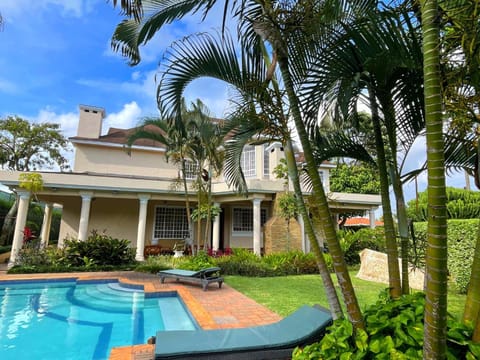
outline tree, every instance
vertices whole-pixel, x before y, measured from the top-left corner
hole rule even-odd
[[[188,107],[182,98],[180,118],[175,120],[171,119],[145,118],[142,123],[128,139],[127,144],[130,149],[138,139],[150,139],[165,145],[166,149],[165,156],[167,162],[171,160],[179,169],[179,175],[185,195],[185,202],[187,219],[189,231],[189,238],[193,241],[193,232],[192,217],[199,221],[197,241],[200,242],[200,220],[209,219],[211,207],[206,205],[211,201],[210,191],[211,185],[211,177],[221,172],[222,162],[222,152],[218,150],[222,139],[218,127],[207,114],[207,110],[200,100]],[[194,178],[195,189],[197,190],[197,212],[193,215],[190,208],[190,193],[188,180]],[[206,171],[209,177],[204,181]],[[207,202],[203,201],[204,196],[208,197]]]
[[[322,5],[315,2],[301,1],[297,4],[280,2],[260,4],[253,2],[233,2],[232,12],[240,19],[239,30],[243,34],[241,46],[261,53],[261,44],[266,43],[271,46],[276,61],[271,64],[278,64],[285,91],[285,101],[280,109],[289,106],[288,115],[293,119],[303,147],[306,160],[306,167],[313,185],[313,194],[320,210],[319,215],[322,219],[323,232],[333,259],[333,263],[345,301],[350,320],[356,328],[364,328],[363,321],[340,244],[338,240],[317,166],[313,157],[311,147],[302,117],[298,95],[295,92],[295,83],[303,77],[304,72],[301,67],[305,65],[307,48],[313,45],[319,37],[315,36],[316,32],[324,29],[319,22]],[[130,6],[123,6],[133,17],[127,27],[126,22],[119,24],[114,36],[114,48],[118,49],[125,44],[128,49],[122,48],[122,53],[128,55],[133,59],[139,60],[138,53],[138,45],[147,40],[166,23],[181,18],[193,10],[197,11],[203,8],[206,13],[216,1],[198,1],[194,3],[187,1],[177,3],[175,7],[168,7],[168,2],[157,2],[146,18],[135,21],[135,17],[142,13],[134,3],[128,2]],[[297,60],[299,68],[294,69],[288,60]],[[297,54],[294,58],[289,59],[288,52]],[[346,9],[352,9],[351,4],[343,4]],[[225,12],[229,2],[225,1]],[[141,2],[145,8],[146,1]],[[133,52],[129,54],[129,46]]]
[[[380,190],[379,178],[378,174],[373,167],[369,165],[350,163],[340,163],[334,169],[330,170],[330,190],[334,192],[356,193],[365,194],[378,194]]]
[[[420,0],[422,24],[424,67],[424,82],[426,133],[428,176],[428,226],[426,260],[426,299],[424,329],[424,347],[423,351],[425,359],[446,359],[447,301],[448,277],[447,270],[447,239],[446,232],[447,226],[444,153],[441,82],[440,73],[440,32],[438,20],[440,16],[437,0]]]
[[[26,171],[42,169],[57,166],[62,170],[68,169],[68,163],[62,152],[67,150],[67,140],[61,133],[59,124],[51,123],[44,123],[38,124],[30,122],[17,116],[9,116],[0,120],[0,165],[5,169],[19,171]],[[17,211],[19,201],[15,201],[5,219],[0,236],[0,244],[4,245],[8,242],[8,237],[14,225],[14,217]]]
[[[407,263],[402,263],[403,279],[401,288],[398,264],[398,253],[396,241],[396,233],[393,219],[389,194],[389,185],[393,184],[396,196],[399,219],[407,219],[403,214],[403,196],[400,179],[401,165],[396,161],[402,151],[405,157],[409,148],[423,127],[422,102],[421,91],[416,91],[421,77],[419,66],[421,62],[420,42],[415,28],[411,26],[407,14],[390,11],[375,11],[348,23],[343,24],[331,32],[324,48],[314,55],[316,65],[312,66],[310,79],[305,86],[306,102],[310,112],[314,112],[318,104],[324,104],[325,114],[338,129],[330,138],[322,138],[323,144],[317,145],[319,152],[352,157],[365,157],[362,153],[354,152],[350,153],[339,147],[327,149],[328,145],[352,144],[346,150],[352,149],[354,144],[340,133],[348,130],[348,136],[354,135],[358,145],[363,144],[363,152],[368,151],[376,161],[377,170],[379,174],[388,258],[391,295],[395,297],[408,291]],[[408,230],[406,221],[399,221],[399,230],[402,241],[402,253],[407,254]],[[369,106],[371,111],[369,126],[365,126],[365,117],[358,113],[357,106],[360,101]],[[404,254],[402,258],[406,262],[407,258]],[[339,140],[333,138],[341,136]]]
[[[275,75],[268,75],[272,63],[262,51],[264,62],[255,60],[258,54],[243,50],[240,56],[236,53],[230,38],[224,35],[219,41],[206,33],[200,35],[187,37],[183,41],[175,43],[165,61],[166,69],[162,77],[160,98],[162,105],[174,113],[180,99],[187,84],[197,78],[208,76],[224,81],[234,87],[239,94],[235,99],[237,106],[225,122],[224,133],[230,136],[225,146],[226,156],[224,170],[226,181],[241,193],[248,193],[240,163],[243,148],[246,144],[257,145],[278,141],[284,145],[288,173],[294,187],[299,210],[303,218],[307,235],[317,259],[317,264],[325,286],[333,316],[343,317],[337,295],[312,225],[304,202],[300,185],[297,166],[290,137],[291,133],[288,126],[288,113],[283,112],[284,100]],[[177,66],[180,64],[188,64],[185,66]]]

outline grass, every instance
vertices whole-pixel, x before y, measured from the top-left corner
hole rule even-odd
[[[226,283],[242,293],[273,311],[282,316],[286,316],[302,305],[307,304],[311,305],[319,304],[328,308],[328,303],[323,286],[322,282],[319,275],[299,275],[297,276],[269,277],[262,278],[238,276],[226,276]],[[350,273],[361,309],[365,309],[366,307],[375,303],[381,291],[386,289],[387,285],[363,280],[356,278],[356,270]],[[463,312],[463,308],[465,301],[465,295],[460,295],[453,292],[449,292],[448,297],[448,310],[456,319],[460,320]],[[338,290],[336,279],[334,280]]]

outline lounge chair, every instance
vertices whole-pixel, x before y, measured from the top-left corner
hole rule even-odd
[[[318,307],[313,307],[305,305],[289,316],[274,324],[245,328],[180,331],[160,331],[156,333],[155,359],[225,359],[229,360],[236,359],[287,359],[291,357],[294,347],[307,345],[320,340],[324,334],[326,327],[332,323],[332,318],[329,310]]]
[[[219,284],[219,288],[221,288],[223,282],[223,278],[218,273],[222,270],[217,267],[212,267],[197,271],[193,271],[177,269],[165,270],[158,272],[158,274],[163,284],[166,278],[174,278],[178,281],[184,281],[189,282],[200,283],[204,291],[207,290],[208,284],[216,282]]]

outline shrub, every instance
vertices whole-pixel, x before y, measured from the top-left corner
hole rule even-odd
[[[135,256],[134,249],[130,248],[130,240],[113,238],[104,234],[100,234],[93,230],[91,234],[85,241],[79,241],[76,239],[65,239],[65,253],[69,263],[73,266],[85,266],[87,267],[95,265],[112,265],[131,264],[135,262]]]
[[[16,260],[15,265],[21,265],[26,267],[30,266],[32,267],[39,266],[48,266],[52,264],[55,254],[50,251],[50,252],[46,249],[40,249],[40,239],[34,239],[29,241],[25,242],[22,248],[19,252]]]
[[[480,194],[478,191],[474,191],[450,187],[446,187],[446,193],[447,197],[446,201],[447,213],[449,219],[478,219],[480,215]],[[428,195],[427,190],[418,194],[418,199],[415,199],[408,202],[407,207],[407,216],[417,222],[427,221],[428,211]]]
[[[406,295],[399,299],[392,300],[385,291],[380,297],[379,301],[365,310],[364,317],[366,326],[365,330],[358,330],[354,338],[352,324],[346,319],[338,320],[327,329],[327,333],[320,342],[307,346],[302,349],[298,348],[293,352],[292,360],[321,359],[327,360],[334,359],[422,359],[423,336],[423,324],[425,301],[424,294],[419,292],[410,295]],[[448,358],[454,359],[479,358],[480,354],[480,345],[474,344],[471,340],[472,328],[450,319],[448,323]]]
[[[364,228],[357,231],[348,233],[347,237],[352,238],[349,240],[351,244],[348,248],[345,253],[345,258],[348,265],[354,265],[360,263],[360,258],[359,253],[363,250],[367,248],[372,250],[381,252],[385,252],[385,244],[384,227],[377,227],[375,228]]]
[[[11,251],[11,246],[9,245],[5,246],[0,246],[0,254],[6,253]]]
[[[224,275],[232,275],[255,276],[260,277],[290,275],[303,274],[311,274],[319,272],[318,271],[314,254],[305,254],[299,251],[295,251],[268,255],[264,257],[260,257],[248,250],[244,249],[233,249],[232,255],[210,256],[205,252],[200,252],[194,256],[185,256],[177,258],[170,256],[150,256],[144,263],[137,265],[136,270],[146,272],[155,273],[161,270],[172,268],[180,268],[190,270],[198,270],[208,267],[220,267]]]
[[[448,269],[455,286],[460,293],[466,293],[471,275],[471,268],[473,261],[473,257],[476,243],[479,224],[478,220],[470,219],[465,220],[448,220],[447,239],[448,237]],[[425,257],[427,233],[427,223],[414,223],[415,243],[415,249],[412,250],[412,256],[417,259],[416,263],[423,267],[425,263]]]
[[[135,271],[143,272],[148,273],[156,273],[162,270],[170,269],[174,267],[173,264],[173,257],[168,255],[169,256],[163,255],[157,256],[150,256],[143,262],[136,266]]]

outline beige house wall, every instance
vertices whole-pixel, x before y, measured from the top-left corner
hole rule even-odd
[[[138,221],[139,201],[132,199],[92,198],[88,230],[89,235],[94,229],[100,233],[106,232],[105,234],[114,238],[123,239],[128,239],[134,248],[136,245],[137,227]]]
[[[80,216],[81,202],[81,197],[65,197],[61,202],[63,207],[59,233],[59,244],[63,244],[63,240],[68,237],[76,238],[78,235],[78,229]]]
[[[81,144],[76,144],[76,151],[74,167],[74,171],[79,172],[91,172],[113,174],[162,177],[175,178],[178,176],[178,171],[174,164],[166,162],[164,154],[160,152],[145,151],[133,148],[130,157],[122,147],[88,146]]]

